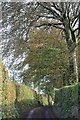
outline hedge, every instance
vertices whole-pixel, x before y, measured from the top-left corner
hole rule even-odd
[[[33,105],[36,105],[38,100],[38,96],[36,92],[29,87],[22,84],[15,83],[9,79],[8,75],[8,71],[6,70],[5,69],[2,64],[1,57],[0,59],[0,94],[1,92],[0,99],[0,106],[1,110],[0,113],[0,119],[1,117],[4,118],[19,118],[22,113],[27,109],[33,107],[35,106]],[[41,99],[42,98],[41,96],[40,100],[40,102],[41,102],[45,105],[47,105],[48,104],[45,96],[43,95],[44,97],[44,98],[45,99]]]
[[[79,94],[80,90],[79,87],[80,89],[80,83],[76,83],[76,84],[68,86],[66,86],[60,89],[57,89],[55,92],[55,98],[54,102],[55,104],[53,105],[57,107],[60,114],[60,117],[63,118],[67,118],[71,116],[72,112],[72,108],[78,105],[78,104],[80,100]]]

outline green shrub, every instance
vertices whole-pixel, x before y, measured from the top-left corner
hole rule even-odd
[[[61,110],[59,111],[62,118],[66,118],[70,116],[71,115],[71,111],[72,107],[78,105],[79,95],[78,94],[79,90],[78,92],[80,84],[74,84],[76,85],[66,86],[64,87],[58,90],[59,89],[56,90],[55,99],[54,103],[56,103],[54,105]]]
[[[16,107],[20,115],[22,113],[27,109],[32,107],[36,104],[37,100],[35,98],[36,94],[37,93],[30,88],[30,87],[20,84],[16,84],[16,99],[17,97],[16,103]]]
[[[0,116],[2,116],[2,118],[19,118],[20,116],[26,109],[34,107],[37,103],[38,99],[38,96],[36,92],[29,87],[22,84],[18,84],[13,82],[10,80],[9,79],[8,75],[8,71],[4,69],[1,60],[0,62],[0,88],[1,96],[2,98],[0,102],[0,106],[2,109],[1,113],[2,112],[1,114],[0,112]],[[47,99],[44,95],[40,95],[40,100],[39,98],[40,102],[44,105],[47,105],[48,101],[47,103]]]

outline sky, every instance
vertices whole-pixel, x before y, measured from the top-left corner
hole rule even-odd
[[[80,1],[80,0],[0,0],[0,2],[29,2],[33,1],[44,2],[76,2]]]

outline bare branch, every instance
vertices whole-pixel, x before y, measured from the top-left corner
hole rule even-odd
[[[78,29],[78,35],[80,35],[80,11],[79,13],[79,18],[78,16],[79,20]]]
[[[55,19],[55,17],[54,16],[50,16],[42,15],[37,15],[37,16],[50,19],[53,18],[51,19]]]
[[[61,13],[63,11],[59,8],[61,7],[57,5],[59,4],[52,2],[54,8]]]
[[[74,21],[72,23],[72,27],[76,27],[75,26],[78,20],[78,14],[74,19]]]
[[[55,8],[55,10],[51,8],[48,4],[49,3],[45,3],[47,4],[47,6],[41,3],[38,3],[38,4],[47,10],[51,12],[54,17],[55,20],[57,16],[57,20],[58,19],[61,21],[62,18],[59,14]]]
[[[44,24],[37,25],[34,27],[39,27],[48,26],[52,26],[56,28],[64,30],[65,29],[61,26],[58,26],[63,24],[61,23],[42,23]]]
[[[78,27],[74,29],[74,31],[75,33],[78,29]]]

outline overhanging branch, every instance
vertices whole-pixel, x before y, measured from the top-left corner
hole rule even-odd
[[[44,2],[43,4],[40,2],[38,2],[38,4],[50,12],[51,12],[52,15],[54,15],[55,20],[57,16],[57,19],[61,21],[62,17],[61,15],[60,17],[59,11],[58,9],[58,13],[56,8],[55,10],[53,9],[46,3],[47,4],[46,6]]]
[[[63,24],[61,23],[43,23],[39,25],[34,26],[37,27],[50,26],[51,28],[51,26],[56,28],[64,30],[64,29],[61,25]]]

